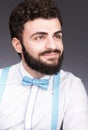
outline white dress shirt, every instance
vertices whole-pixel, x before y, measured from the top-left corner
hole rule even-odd
[[[52,111],[52,107],[53,83],[53,76],[45,76],[42,78],[48,78],[49,80],[49,85],[48,90],[45,90],[34,85],[35,86],[23,86],[21,81],[23,76],[29,76],[31,77],[25,70],[22,65],[22,63],[18,63],[18,64],[11,66],[10,69],[8,76],[7,81],[3,95],[2,99],[0,103],[0,130],[51,130]],[[88,100],[86,92],[81,80],[72,74],[68,72],[61,70],[60,73],[60,81],[59,96],[59,100],[58,119],[57,130],[61,130],[61,126],[63,123],[63,130],[88,130]],[[0,70],[0,74],[1,76],[2,69]],[[0,86],[1,88],[1,83]]]

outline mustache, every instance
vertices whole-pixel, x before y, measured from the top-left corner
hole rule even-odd
[[[53,50],[47,50],[43,52],[40,53],[40,55],[42,55],[52,53],[57,53],[61,54],[61,51],[57,49]]]

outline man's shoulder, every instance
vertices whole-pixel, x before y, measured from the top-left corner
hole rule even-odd
[[[81,79],[77,76],[71,72],[62,70],[60,70],[61,80],[63,81],[64,80],[69,81],[69,80],[73,82],[77,81],[81,81]]]
[[[81,79],[72,73],[67,71],[62,70],[60,71],[60,75],[61,79],[60,77],[61,90],[67,92],[67,93],[71,91],[71,92],[74,91],[75,91],[75,89],[79,91],[81,90],[79,89],[84,89],[84,85]]]
[[[10,66],[5,66],[7,67],[0,68],[0,77],[1,75],[4,69],[5,70],[9,68],[10,72],[13,72],[17,70],[20,64],[21,63],[16,63],[18,64],[14,64]]]

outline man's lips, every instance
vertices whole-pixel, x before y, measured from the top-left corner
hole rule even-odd
[[[40,56],[43,56],[50,60],[53,59],[53,60],[59,58],[59,56],[61,53],[61,51],[56,49],[54,50],[48,50],[41,53]]]
[[[54,50],[48,50],[41,53],[40,55],[54,55],[62,53],[60,52],[62,51],[56,49]]]
[[[50,61],[53,60],[53,61],[56,60],[58,60],[59,56],[59,53],[55,53],[51,52],[53,53],[47,53],[41,56],[46,57],[44,58]]]
[[[56,57],[60,54],[53,52],[49,53],[45,53],[43,56],[55,57]]]

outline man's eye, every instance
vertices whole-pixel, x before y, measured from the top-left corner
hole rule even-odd
[[[37,36],[33,39],[36,40],[44,40],[45,36],[44,38],[44,35],[41,35]]]
[[[58,34],[53,37],[57,40],[58,40],[62,39],[62,35]]]

